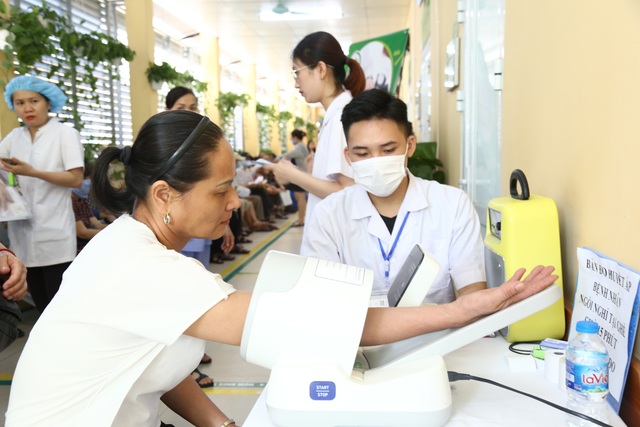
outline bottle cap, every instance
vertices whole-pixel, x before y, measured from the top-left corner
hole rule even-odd
[[[576,325],[576,328],[577,332],[584,333],[597,333],[599,330],[599,326],[597,322],[591,321],[578,321]]]

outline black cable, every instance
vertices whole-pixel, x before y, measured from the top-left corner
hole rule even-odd
[[[527,350],[518,348],[515,347],[518,345],[524,344],[533,345],[540,344],[540,341],[526,341],[522,342],[514,342],[510,344],[508,348],[511,352],[522,355],[531,355],[533,351],[531,348],[531,350]]]
[[[613,427],[601,421],[583,414],[546,400],[536,396],[485,378],[473,376],[474,375],[460,373],[452,371],[448,371],[449,382],[453,382],[461,380],[473,380],[486,383],[503,388],[534,399],[541,402],[574,416],[581,418],[602,427]]]

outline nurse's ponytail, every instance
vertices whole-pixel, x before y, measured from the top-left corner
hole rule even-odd
[[[366,78],[363,70],[359,62],[352,58],[345,56],[346,64],[348,68],[348,73],[343,83],[344,87],[351,92],[352,96],[354,97],[363,92],[365,88],[366,82]]]

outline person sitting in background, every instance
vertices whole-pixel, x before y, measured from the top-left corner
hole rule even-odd
[[[268,193],[266,187],[266,183],[262,182],[257,182],[255,172],[261,167],[253,162],[239,155],[235,155],[236,163],[236,174],[234,178],[234,185],[248,188],[252,196],[260,197],[262,204],[262,220],[269,222],[271,222],[271,213],[274,205],[271,197]]]
[[[248,254],[250,251],[239,244],[242,239],[243,241],[243,220],[242,207],[233,212],[230,221],[229,226],[233,233],[234,237],[235,243],[233,247],[230,251],[230,253],[235,254]]]
[[[247,182],[253,179],[252,162],[247,160],[249,155],[245,152],[244,153],[234,152],[234,156],[236,164],[236,177],[234,177],[234,188],[242,200],[248,200],[251,204],[251,208],[245,208],[244,202],[241,208],[243,216],[243,225],[249,233],[253,231],[269,231],[277,228],[270,225],[269,217],[265,215],[265,210],[262,197],[253,193],[250,188],[240,184],[240,182]],[[264,222],[268,225],[263,225]]]
[[[272,206],[271,213],[278,219],[288,219],[285,215],[285,208],[280,194],[286,190],[284,187],[277,179],[275,175],[271,170],[269,165],[273,165],[276,160],[276,157],[274,153],[270,151],[261,151],[259,158],[267,161],[269,164],[260,163],[258,160],[258,166],[253,170],[254,182],[261,184],[272,201]]]
[[[87,194],[85,199],[91,210],[91,212],[101,223],[109,224],[116,220],[116,215],[99,206],[99,204],[90,192],[91,182],[91,177],[93,173],[93,166],[94,160],[85,161],[85,166],[82,184],[80,188],[83,194]]]
[[[114,213],[110,212],[99,205],[90,192],[86,200],[91,209],[92,212],[95,217],[102,222],[109,224],[115,221],[117,217]]]
[[[71,196],[74,215],[76,223],[77,252],[78,254],[91,239],[108,225],[99,220],[93,213],[87,201],[90,190],[90,180],[85,180],[80,188],[73,188]],[[89,167],[85,169],[85,178],[88,176],[87,171]],[[85,182],[89,183],[86,186]]]
[[[251,232],[256,231],[270,231],[275,230],[278,228],[265,221],[262,221],[258,219],[253,203],[249,200],[241,197],[241,206],[240,211],[242,214],[242,219],[243,227]],[[241,243],[251,243],[250,241],[246,241],[241,238],[238,242]]]

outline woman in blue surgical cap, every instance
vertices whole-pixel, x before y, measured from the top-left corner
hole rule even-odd
[[[30,293],[38,310],[42,312],[58,290],[64,272],[76,255],[75,223],[71,200],[71,188],[82,186],[84,158],[79,132],[49,115],[61,110],[67,99],[64,93],[55,85],[38,78],[29,76],[19,76],[12,79],[5,88],[5,99],[10,109],[15,111],[24,125],[11,131],[0,143],[0,166],[6,171],[14,174],[31,211],[31,217],[26,220],[9,221],[8,229],[11,248],[27,267],[27,280]]]

